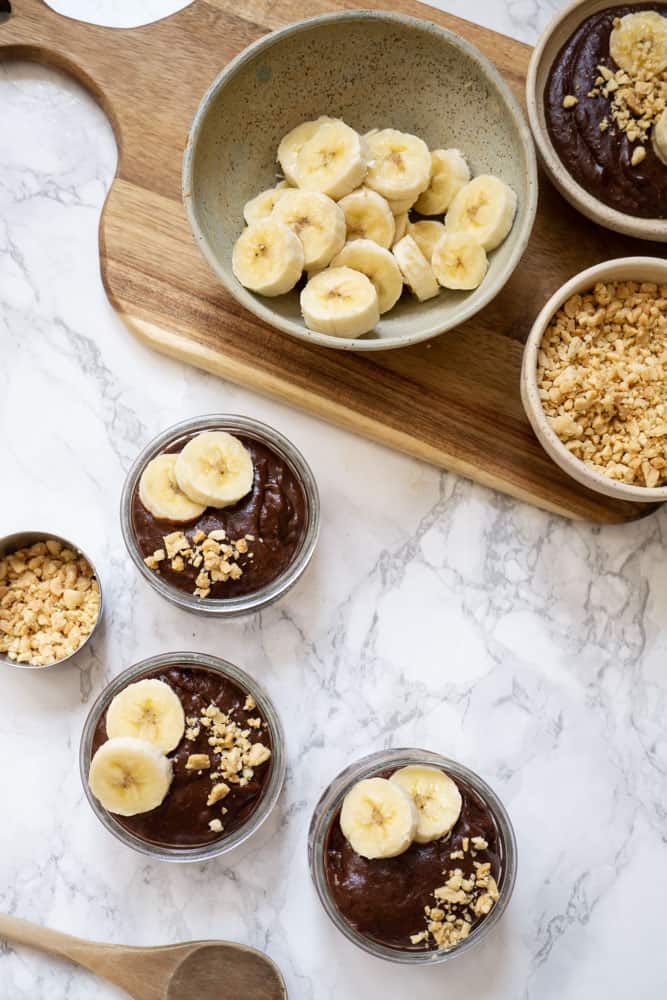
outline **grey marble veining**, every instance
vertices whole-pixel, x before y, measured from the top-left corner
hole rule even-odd
[[[96,222],[115,167],[115,143],[105,116],[77,86],[52,71],[18,64],[0,66],[0,447],[2,532],[39,525],[74,536],[98,561],[107,597],[107,625],[89,654],[60,671],[25,673],[3,669],[0,738],[3,762],[0,909],[80,935],[140,945],[215,935],[262,947],[282,966],[293,1000],[427,1000],[472,997],[482,1000],[660,1000],[667,980],[667,953],[663,944],[667,780],[667,688],[663,624],[667,610],[667,513],[619,529],[569,523],[369,443],[148,351],[127,332],[106,301],[99,278]],[[415,972],[375,961],[352,948],[329,923],[311,890],[306,865],[306,831],[312,809],[324,785],[354,757],[384,746],[417,744],[457,757],[479,771],[504,798],[516,826],[520,855],[517,893],[497,932],[482,947],[448,966]],[[204,866],[155,865],[119,845],[97,824],[83,797],[77,767],[78,736],[90,702],[108,678],[139,657],[181,647],[220,653],[254,673],[268,689],[287,724],[289,775],[282,801],[265,828],[233,856]],[[138,578],[123,550],[117,517],[122,478],[137,451],[152,435],[178,419],[215,410],[246,412],[275,425],[305,451],[319,480],[323,504],[323,536],[310,572],[285,600],[259,616],[223,625],[199,620],[166,605]],[[110,1000],[121,995],[77,968],[26,950],[0,946],[0,1000]],[[449,0],[438,5],[531,42],[559,3],[554,0]],[[131,17],[160,15],[159,3],[133,3]],[[75,14],[92,5],[60,0],[58,8]],[[98,2],[96,15],[107,18],[112,5]]]

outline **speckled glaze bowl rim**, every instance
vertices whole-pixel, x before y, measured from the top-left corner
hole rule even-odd
[[[43,531],[24,530],[11,533],[0,538],[0,559],[6,555],[10,555],[18,549],[35,544],[41,541],[54,540],[59,542],[75,551],[88,562],[98,583],[100,603],[96,621],[91,631],[78,648],[69,655],[50,664],[43,666],[25,663],[19,663],[9,658],[8,654],[0,652],[0,663],[18,669],[36,671],[47,671],[53,668],[62,666],[81,654],[92,640],[102,621],[104,610],[104,601],[102,583],[96,567],[89,555],[79,546],[61,534]]]
[[[197,245],[211,267],[233,297],[252,313],[272,326],[300,339],[333,349],[355,351],[383,351],[405,347],[431,339],[461,325],[488,305],[504,287],[520,262],[532,232],[537,210],[538,188],[537,162],[531,133],[520,106],[508,85],[491,61],[478,49],[464,38],[431,22],[394,12],[363,10],[353,10],[320,15],[304,19],[268,34],[249,46],[227,64],[209,87],[198,107],[191,125],[184,153],[182,175],[182,195],[189,223]],[[455,48],[476,63],[502,100],[522,140],[521,146],[525,160],[527,195],[515,220],[512,232],[515,245],[505,266],[473,305],[462,305],[456,317],[444,323],[436,321],[420,332],[389,338],[348,340],[308,330],[303,323],[281,318],[262,299],[242,287],[221,264],[199,224],[193,191],[194,183],[193,171],[196,148],[202,126],[210,106],[229,80],[259,52],[302,31],[341,21],[382,21],[434,35]]]
[[[606,204],[589,192],[574,179],[554,148],[544,118],[544,95],[537,92],[537,80],[542,69],[547,49],[556,33],[567,20],[572,19],[576,12],[582,13],[567,35],[568,39],[587,17],[595,12],[592,8],[604,9],[628,4],[629,0],[575,0],[554,16],[540,37],[530,59],[526,81],[526,102],[531,130],[543,165],[549,177],[563,196],[579,211],[589,219],[615,232],[650,241],[667,242],[667,219],[645,219],[622,212]]]
[[[339,773],[323,792],[314,810],[308,833],[308,858],[312,882],[325,912],[341,933],[354,944],[369,954],[398,964],[427,966],[446,962],[463,954],[483,941],[500,920],[511,898],[516,881],[518,856],[516,836],[507,810],[493,789],[477,774],[463,764],[434,752],[416,748],[392,748],[374,752],[358,760]],[[389,947],[359,933],[343,918],[331,895],[324,865],[324,850],[329,829],[346,793],[353,784],[390,766],[400,767],[418,763],[438,767],[471,786],[485,802],[497,823],[504,849],[503,877],[499,898],[489,915],[477,925],[464,941],[448,949],[419,951]]]
[[[591,289],[598,281],[643,280],[626,274],[629,269],[643,270],[657,267],[664,272],[663,281],[667,284],[667,259],[644,256],[611,259],[579,272],[557,290],[546,303],[534,322],[524,347],[521,374],[521,397],[524,410],[540,443],[549,456],[569,475],[579,483],[599,493],[628,501],[648,503],[667,500],[667,487],[650,488],[621,483],[592,469],[570,452],[552,429],[542,407],[537,382],[537,356],[545,332],[553,316],[572,295]],[[654,282],[655,278],[643,277],[645,281]]]
[[[120,506],[121,530],[126,547],[135,566],[155,591],[175,605],[198,614],[221,617],[232,617],[258,612],[281,598],[295,585],[308,566],[315,550],[319,534],[320,516],[320,501],[316,480],[308,463],[302,453],[283,435],[272,427],[252,418],[231,414],[206,414],[184,420],[172,425],[150,441],[141,451],[130,468],[123,487]],[[147,567],[137,544],[132,524],[132,498],[142,472],[149,460],[161,452],[174,439],[193,431],[204,431],[211,429],[223,429],[233,433],[246,433],[251,437],[255,437],[279,455],[291,469],[300,483],[306,499],[307,519],[301,544],[292,561],[281,575],[259,590],[234,598],[201,598],[181,590],[165,581]]]
[[[273,702],[258,682],[241,668],[222,658],[205,653],[176,651],[148,657],[128,667],[106,684],[90,708],[82,730],[79,753],[79,771],[85,794],[92,811],[105,828],[125,845],[142,854],[157,860],[176,862],[205,862],[229,852],[242,844],[261,827],[276,805],[285,781],[287,763],[283,728]],[[246,822],[228,836],[199,847],[171,847],[151,843],[133,834],[121,825],[94,797],[88,783],[88,777],[95,731],[100,718],[114,696],[141,674],[170,665],[200,667],[211,670],[230,680],[255,698],[258,708],[269,725],[272,743],[272,769],[270,778],[255,809]]]

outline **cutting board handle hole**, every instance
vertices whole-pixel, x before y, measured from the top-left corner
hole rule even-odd
[[[10,0],[0,0],[0,24],[4,23],[11,17],[12,9]]]

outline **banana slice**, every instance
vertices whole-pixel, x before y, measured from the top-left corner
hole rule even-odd
[[[344,213],[347,231],[346,237],[348,241],[363,239],[372,240],[382,247],[389,249],[394,241],[395,231],[394,216],[386,200],[376,192],[366,187],[362,187],[341,199],[338,204]]]
[[[395,216],[395,231],[394,240],[392,246],[394,246],[408,233],[409,219],[408,211],[399,215]]]
[[[417,808],[411,796],[398,783],[382,778],[363,779],[351,788],[343,800],[340,816],[341,830],[355,852],[368,859],[387,858],[395,857],[405,852],[413,842],[419,821]]]
[[[480,285],[488,270],[488,261],[486,252],[476,239],[465,232],[455,233],[446,232],[434,249],[431,262],[434,273],[440,285],[448,289],[461,290],[472,290]]]
[[[303,247],[304,263],[305,269],[321,269],[327,266],[330,261],[344,246],[346,235],[346,223],[343,209],[330,198],[318,192],[293,189],[284,194],[274,208],[272,219],[288,225],[299,238]]]
[[[277,185],[262,192],[247,202],[243,209],[243,215],[245,220],[248,225],[270,216],[275,206],[282,196],[290,189],[290,185],[285,181],[281,181]]]
[[[429,186],[419,197],[415,205],[415,210],[423,215],[430,216],[443,214],[449,207],[454,197],[470,179],[470,170],[462,153],[457,149],[438,149],[431,152],[431,173]]]
[[[199,502],[209,506],[224,508],[236,503],[252,489],[254,478],[254,468],[250,453],[237,438],[224,431],[206,431],[192,438],[178,455],[175,470],[177,481],[182,490]]]
[[[355,338],[373,329],[379,320],[380,313],[377,293],[374,285],[366,275],[347,267],[334,267],[322,271],[308,282],[301,294],[301,307],[305,323],[309,329],[338,337]]]
[[[425,301],[439,294],[439,286],[430,263],[424,256],[412,236],[406,235],[394,246],[393,251],[404,279],[415,296],[421,301]]]
[[[286,225],[270,217],[249,225],[237,240],[233,250],[232,261],[233,272],[243,286],[264,296],[278,296],[291,290],[300,278],[304,265],[304,254],[301,242],[294,232]]]
[[[160,679],[150,678],[130,684],[113,698],[107,710],[106,719],[106,729],[109,738],[124,737],[133,737],[151,743],[165,754],[172,750],[181,742],[185,727],[185,718],[182,703],[171,687]]]
[[[333,260],[330,266],[334,268],[346,266],[367,276],[376,288],[380,315],[386,312],[396,304],[402,292],[403,286],[403,279],[395,258],[391,252],[370,239],[357,239],[346,244],[341,251]]]
[[[410,201],[410,205],[428,187],[431,169],[431,158],[427,145],[420,138],[392,129],[385,129],[369,133],[365,138],[369,157],[368,173],[366,184],[392,202]]]
[[[415,199],[411,197],[412,198],[401,199],[388,201],[388,203],[394,216],[398,216],[409,212],[415,203]]]
[[[422,220],[414,223],[408,222],[407,231],[413,238],[422,252],[426,259],[430,261],[436,244],[445,234],[446,230],[443,223],[433,220]]]
[[[297,156],[303,147],[316,133],[321,125],[336,120],[326,116],[322,116],[318,119],[304,122],[297,126],[284,136],[279,145],[277,157],[284,175],[290,184],[297,186],[296,171]]]
[[[180,488],[175,476],[175,466],[177,459],[176,454],[164,454],[156,457],[149,462],[142,473],[139,484],[139,497],[143,505],[156,519],[177,522],[187,522],[200,516],[206,508],[189,498]]]
[[[123,816],[131,816],[151,811],[162,803],[170,787],[173,775],[171,761],[152,744],[144,740],[131,737],[111,738],[99,747],[91,762],[88,779],[90,789],[102,806],[110,812]]]
[[[321,125],[312,137],[303,146],[297,155],[295,175],[299,188],[317,191],[337,200],[352,192],[363,183],[367,170],[367,164],[359,135],[342,121],[330,121]]]
[[[653,128],[652,137],[652,143],[655,153],[662,162],[667,166],[667,109],[665,109],[655,123]]]
[[[480,175],[464,186],[455,197],[446,215],[446,227],[449,232],[465,232],[472,236],[489,252],[501,244],[512,228],[517,205],[517,198],[515,192],[499,178],[489,175]]]
[[[645,75],[653,76],[663,72],[667,67],[667,18],[657,11],[645,10],[627,14],[621,18],[619,23],[612,30],[609,41],[610,55],[618,66],[633,76]]]
[[[417,843],[429,843],[447,835],[457,822],[462,808],[462,798],[458,786],[446,773],[434,767],[422,765],[410,765],[395,772],[389,780],[405,791],[415,803],[418,814],[418,823],[414,838]]]

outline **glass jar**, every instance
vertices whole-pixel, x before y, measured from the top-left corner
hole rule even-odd
[[[315,808],[309,829],[308,844],[309,866],[315,889],[326,912],[337,928],[354,944],[376,957],[407,965],[428,965],[446,962],[476,946],[487,936],[500,919],[509,902],[515,884],[517,865],[517,845],[510,819],[504,807],[494,792],[478,775],[459,763],[426,750],[401,748],[379,751],[363,758],[342,771],[325,790]],[[325,853],[329,831],[341,807],[343,799],[352,786],[361,780],[409,765],[428,765],[438,768],[471,787],[485,803],[495,821],[499,836],[501,869],[498,881],[499,897],[489,914],[477,923],[467,938],[450,948],[424,950],[407,947],[403,949],[385,945],[358,932],[342,915],[331,893],[325,866]]]
[[[278,431],[252,418],[225,414],[214,414],[189,419],[172,426],[150,442],[137,457],[126,478],[121,498],[121,528],[125,544],[134,565],[155,591],[177,606],[196,613],[220,617],[232,617],[259,611],[282,597],[297,581],[305,570],[313,554],[319,533],[320,507],[318,490],[312,471],[302,454]],[[219,430],[257,440],[278,454],[301,484],[305,498],[306,516],[299,545],[288,567],[275,579],[259,590],[239,596],[227,598],[200,597],[182,590],[168,582],[146,566],[143,555],[137,543],[132,521],[132,502],[141,474],[149,461],[183,438],[184,442],[196,432]]]
[[[261,686],[243,670],[223,659],[206,654],[190,652],[171,652],[148,658],[129,667],[112,680],[104,689],[91,707],[83,728],[79,754],[80,774],[86,796],[94,813],[107,830],[127,846],[154,859],[181,862],[205,862],[226,853],[244,842],[259,829],[275,807],[285,780],[286,766],[284,734],[275,707]],[[257,806],[245,822],[227,836],[201,846],[175,847],[152,843],[135,835],[120,824],[114,816],[103,807],[90,790],[88,779],[95,732],[99,722],[114,697],[129,684],[152,672],[172,666],[201,667],[214,672],[234,683],[254,698],[259,712],[268,724],[272,748],[272,769]]]

